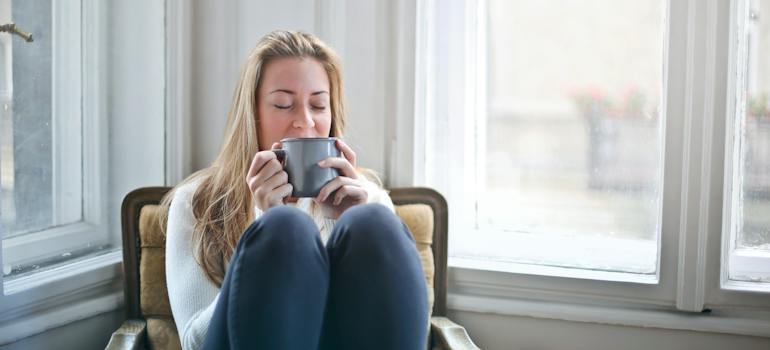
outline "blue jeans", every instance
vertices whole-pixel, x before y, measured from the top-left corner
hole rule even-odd
[[[244,232],[232,257],[204,343],[204,349],[423,349],[427,347],[427,293],[423,271],[412,236],[400,219],[380,203],[354,206],[345,211],[335,225],[325,248],[321,242],[318,229],[309,215],[293,207],[281,206],[268,210]]]

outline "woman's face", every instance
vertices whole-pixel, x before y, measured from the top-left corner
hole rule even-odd
[[[260,150],[271,150],[272,144],[286,138],[328,137],[330,133],[332,116],[331,112],[329,78],[321,63],[311,58],[281,58],[270,61],[263,69],[258,95],[258,114],[259,122],[258,127]]]

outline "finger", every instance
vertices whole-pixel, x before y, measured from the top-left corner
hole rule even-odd
[[[247,178],[254,176],[259,172],[264,165],[272,159],[276,159],[276,155],[272,152],[268,151],[261,151],[257,152],[252,160],[249,170],[247,174]]]
[[[271,191],[287,183],[288,183],[288,174],[284,171],[279,171],[272,176],[266,180],[262,186]]]
[[[284,204],[284,199],[291,195],[293,188],[292,184],[287,183],[272,190],[268,195],[268,201],[271,207],[278,205]]]
[[[327,199],[327,197],[337,189],[343,185],[341,177],[337,177],[323,186],[314,200],[318,203],[321,203]]]
[[[356,166],[357,158],[356,154],[345,142],[338,138],[337,142],[337,146],[338,148],[341,152],[345,159],[347,159],[352,165],[354,167]]]
[[[335,197],[333,203],[336,206],[340,204],[345,197],[350,197],[354,199],[359,199],[357,200],[365,199],[366,192],[363,188],[349,185],[344,185],[336,192]]]
[[[345,176],[354,179],[358,178],[357,174],[355,171],[354,167],[347,159],[339,157],[330,157],[325,159],[318,163],[319,167],[326,168],[335,168],[340,170],[342,176]]]
[[[326,184],[319,192],[318,196],[316,198],[316,202],[320,203],[324,201],[336,190],[341,187],[345,185],[349,185],[358,187],[362,187],[361,183],[357,180],[353,179],[343,176],[339,176],[334,179]]]
[[[283,167],[279,161],[274,158],[269,161],[261,168],[257,174],[252,177],[257,187],[259,187],[276,174],[283,171]]]
[[[272,144],[271,149],[282,149],[282,143],[280,142],[276,142]]]

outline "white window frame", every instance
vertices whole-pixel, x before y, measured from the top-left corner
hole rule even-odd
[[[82,128],[82,156],[83,216],[81,222],[21,236],[2,241],[7,249],[5,255],[0,248],[0,262],[24,262],[32,258],[27,253],[33,252],[39,254],[40,250],[57,251],[83,245],[83,242],[105,240],[112,236],[117,238],[117,233],[107,233],[105,208],[107,187],[105,101],[104,89],[106,80],[101,72],[105,65],[104,54],[106,31],[102,30],[106,24],[106,9],[101,1],[85,0],[81,2],[53,2],[53,31],[62,35],[81,35],[81,31],[71,28],[84,28],[82,40],[77,47],[64,47],[53,44],[55,55],[62,55],[62,60],[54,60],[54,89],[60,84],[69,84],[73,81],[82,88],[82,94],[91,98],[82,99],[82,124],[54,126],[54,138],[63,137],[70,127]],[[122,293],[114,281],[121,275],[119,269],[122,256],[120,251],[113,252],[79,260],[47,270],[4,281],[0,278],[0,343],[6,344],[36,333],[79,319],[118,308],[122,300]],[[66,114],[68,119],[79,119],[81,104],[80,91],[64,91],[64,94],[54,94],[54,113]],[[78,170],[68,169],[66,162],[54,163],[54,186],[70,186],[62,180]],[[56,156],[72,156],[68,152],[80,152],[80,150],[55,148]],[[54,200],[55,211],[60,212],[65,201]],[[88,68],[81,72],[80,67]],[[79,66],[71,71],[73,65]]]
[[[450,256],[449,279],[449,307],[456,310],[636,326],[705,331],[761,336],[770,336],[770,320],[758,310],[766,310],[770,305],[766,295],[721,289],[719,255],[722,239],[722,182],[724,174],[724,125],[726,118],[728,33],[732,3],[728,0],[668,1],[665,52],[664,104],[666,108],[665,141],[662,211],[663,218],[657,283],[648,284],[596,279],[575,278],[574,273],[543,273],[526,269],[501,271],[485,266],[458,266]],[[396,73],[407,77],[396,81],[396,102],[409,104],[399,109],[409,113],[406,118],[400,112],[393,123],[390,150],[390,181],[392,185],[425,185],[433,170],[425,154],[441,147],[435,145],[434,134],[446,131],[447,120],[436,120],[447,111],[437,110],[444,102],[456,110],[475,111],[466,105],[458,108],[456,99],[432,101],[436,87],[446,86],[436,79],[435,66],[441,64],[433,44],[437,5],[434,0],[422,0],[413,5],[396,0],[396,16],[401,19],[418,18],[416,31],[407,25],[396,34]],[[479,0],[459,5],[455,2],[442,2],[441,7],[468,6],[467,13],[474,13]],[[452,81],[453,85],[476,91],[465,82]],[[474,37],[474,33],[463,31],[455,39]],[[416,56],[401,57],[400,53],[412,49]],[[403,94],[409,96],[412,91],[415,101],[397,97]],[[402,147],[414,148],[408,155],[401,151]],[[462,209],[450,208],[450,218]],[[452,205],[453,197],[445,193]],[[455,228],[450,221],[450,234]]]
[[[185,117],[190,88],[184,85],[189,77],[189,39],[190,13],[179,0],[166,0],[163,4],[147,0],[145,4],[111,3],[97,0],[82,0],[82,48],[73,51],[83,56],[76,59],[83,68],[82,75],[82,98],[83,120],[82,128],[83,138],[83,186],[89,189],[84,192],[83,222],[60,229],[61,239],[80,240],[79,246],[90,240],[93,246],[101,236],[120,243],[120,203],[124,194],[137,187],[175,183],[185,175],[185,166],[189,166],[189,150],[182,149],[189,140],[183,133],[190,128]],[[0,284],[0,345],[5,345],[43,331],[120,308],[123,302],[122,251],[114,248],[96,256],[74,259],[47,269],[18,277]],[[167,50],[163,63],[158,64],[157,56],[138,63],[151,63],[135,81],[127,81],[134,76],[124,68],[138,59],[109,51],[114,40],[124,38],[144,37],[153,39],[128,43],[132,51],[147,50],[160,54]],[[136,28],[133,19],[150,14],[164,15],[157,10],[165,8],[166,21]],[[145,89],[146,79],[154,79],[161,68],[165,75],[166,86],[159,86],[152,80],[152,90]],[[119,11],[135,6],[145,11],[122,16],[116,21]],[[17,250],[36,249],[41,245],[16,246],[9,251],[15,255]],[[148,94],[145,105],[136,108],[131,102],[144,97],[142,93]],[[61,107],[75,108],[81,104],[79,99],[74,106],[54,97]],[[131,171],[141,161],[152,167],[139,171]],[[109,136],[108,131],[119,127],[122,134]],[[164,137],[164,128],[179,127]],[[0,250],[0,263],[9,256]],[[144,143],[136,144],[133,140],[145,136]],[[133,157],[129,163],[122,160],[124,154]],[[69,171],[63,163],[58,171]],[[61,21],[54,20],[55,25],[68,25]],[[112,81],[117,76],[122,79],[120,83]],[[157,152],[163,146],[165,152]]]
[[[756,57],[746,57],[748,43],[744,41],[745,23],[742,19],[748,18],[750,8],[747,0],[735,0],[731,9],[732,14],[729,39],[730,54],[728,58],[727,121],[725,125],[725,158],[723,216],[720,284],[722,289],[734,291],[762,292],[770,293],[770,283],[759,283],[734,280],[730,279],[730,272],[767,275],[770,271],[770,253],[746,249],[736,249],[736,237],[739,221],[737,213],[732,209],[740,206],[738,194],[740,190],[741,183],[736,175],[739,171],[740,163],[739,157],[734,157],[739,149],[740,138],[736,134],[740,126],[740,122],[745,114],[745,105],[739,102],[746,99],[740,88],[748,80],[756,80],[745,75],[744,69],[739,69],[738,64],[742,62],[755,68],[758,64]],[[749,91],[756,82],[749,81]],[[756,52],[756,39],[753,43],[753,52]]]
[[[55,225],[46,229],[9,238],[2,241],[5,251],[3,264],[13,266],[32,263],[42,256],[50,256],[60,253],[66,253],[84,246],[84,242],[91,242],[95,247],[115,239],[107,233],[105,206],[106,167],[101,164],[106,144],[104,137],[106,128],[102,116],[87,99],[82,99],[82,95],[89,96],[98,96],[97,92],[87,90],[95,85],[86,82],[86,90],[81,89],[81,72],[84,79],[93,81],[98,72],[93,69],[81,70],[81,54],[100,48],[92,48],[93,43],[81,42],[81,24],[90,25],[93,21],[81,20],[81,1],[52,2],[53,91],[52,100],[53,140],[53,221]],[[13,293],[26,283],[23,278],[6,281],[6,293]],[[78,193],[75,199],[81,208],[72,209],[72,201],[59,194],[66,188]],[[82,219],[70,224],[56,225],[62,219],[73,217],[80,212]],[[72,135],[82,136],[81,141],[71,142]]]

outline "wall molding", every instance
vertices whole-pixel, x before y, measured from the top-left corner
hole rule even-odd
[[[73,322],[120,308],[123,302],[123,291],[121,274],[122,266],[122,251],[115,251],[54,268],[14,281],[7,282],[3,304],[18,305],[14,308],[4,309],[0,322],[0,346]],[[22,303],[33,299],[34,302]]]
[[[192,172],[191,145],[190,146],[191,127],[190,123],[191,117],[191,62],[190,58],[192,54],[191,45],[191,6],[186,2],[179,0],[166,0],[166,20],[165,71],[166,75],[165,102],[165,181],[167,186],[172,186],[180,182]]]
[[[760,313],[739,312],[716,314],[718,313],[705,313],[695,314],[687,312],[651,309],[611,307],[518,299],[513,299],[451,293],[448,297],[448,307],[452,310],[520,317],[525,317],[622,326],[716,333],[764,337],[770,337],[770,321],[768,315]]]

